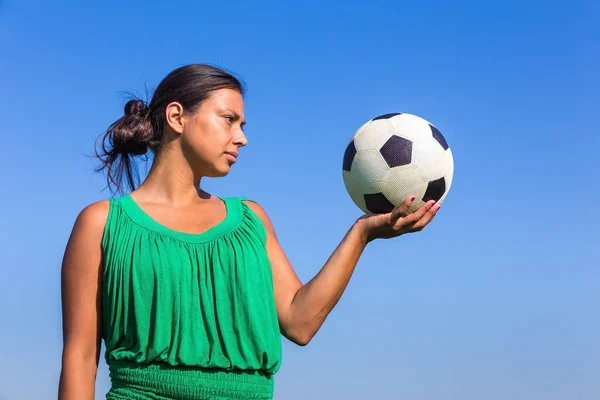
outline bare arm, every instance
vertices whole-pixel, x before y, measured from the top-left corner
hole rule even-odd
[[[266,213],[258,204],[247,203],[264,223],[267,233],[267,249],[273,270],[275,298],[278,316],[283,335],[298,345],[307,345],[320,328],[331,311],[339,301],[349,282],[360,257],[369,242],[377,238],[388,238],[398,236],[404,233],[419,231],[432,220],[439,207],[433,207],[433,203],[429,203],[409,216],[406,212],[412,201],[408,201],[391,213],[361,218],[354,223],[322,268],[310,281],[303,285],[297,276],[279,243],[273,226]]]
[[[63,337],[62,368],[60,376],[58,400],[92,400],[95,395],[95,382],[101,346],[101,281],[102,273],[101,240],[108,213],[108,201],[102,201],[86,207],[80,214],[75,223],[65,251],[61,274]]]

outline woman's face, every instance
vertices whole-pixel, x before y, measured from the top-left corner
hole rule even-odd
[[[192,166],[192,168],[203,176],[216,177],[224,176],[228,174],[232,165],[236,162],[239,148],[247,145],[247,139],[243,131],[244,122],[244,104],[242,95],[237,90],[227,89],[221,89],[213,92],[201,105],[194,114],[183,118],[184,122],[181,138],[184,154]]]

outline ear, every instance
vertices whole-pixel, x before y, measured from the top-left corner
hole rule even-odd
[[[183,118],[184,110],[181,104],[177,102],[173,102],[168,104],[166,108],[165,113],[166,122],[172,130],[176,133],[181,134],[183,133],[184,123]]]

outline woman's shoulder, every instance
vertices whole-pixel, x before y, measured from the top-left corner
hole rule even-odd
[[[268,216],[265,210],[259,203],[259,202],[253,199],[245,197],[239,197],[240,201],[247,206],[258,215],[261,219],[268,218]]]
[[[257,200],[243,196],[234,197],[242,203],[255,214],[265,227],[268,233],[272,232],[274,230],[273,225],[269,216],[267,212],[263,206]]]
[[[267,217],[266,212],[262,206],[261,206],[257,200],[241,195],[236,196],[226,197],[221,197],[222,200],[233,202],[238,202],[248,207],[261,218]]]
[[[109,213],[111,201],[109,200],[99,200],[84,207],[79,213],[75,223],[76,227],[93,230],[100,230],[104,229]]]

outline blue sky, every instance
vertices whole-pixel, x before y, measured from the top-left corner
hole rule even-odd
[[[245,80],[248,145],[228,178],[205,181],[206,189],[218,195],[243,195],[259,201],[270,215],[290,260],[303,282],[315,275],[359,213],[342,186],[341,162],[346,143],[362,122],[386,112],[409,112],[430,120],[443,132],[453,151],[455,162],[454,184],[434,223],[419,234],[373,243],[368,247],[343,298],[312,343],[303,349],[284,340],[284,364],[276,379],[276,400],[325,399],[590,400],[600,398],[600,323],[598,319],[600,277],[598,147],[597,115],[600,102],[600,6],[594,1],[464,2],[348,1],[323,6],[314,1],[228,2],[225,6],[215,2],[105,2],[99,3],[0,1],[0,117],[3,125],[0,164],[4,189],[0,198],[2,273],[0,281],[0,400],[55,399],[61,355],[60,262],[75,217],[84,206],[109,195],[90,155],[95,137],[123,112],[123,92],[143,92],[146,85],[150,90],[171,70],[186,63],[204,62],[230,69]],[[109,389],[106,368],[102,360],[97,383],[99,399]]]

